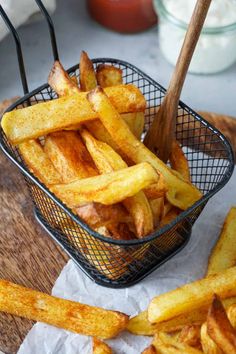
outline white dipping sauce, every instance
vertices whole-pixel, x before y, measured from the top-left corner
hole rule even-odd
[[[224,70],[236,61],[236,0],[213,0],[210,7],[204,27],[205,31],[201,36],[197,45],[190,67],[190,71],[194,73],[212,73]],[[168,12],[176,19],[188,24],[192,15],[196,0],[155,0],[156,9],[160,17],[159,34],[161,50],[169,62],[175,65],[185,36],[186,30],[179,24],[167,16],[165,11],[158,11],[161,1]],[[231,30],[222,27],[232,25]],[[211,33],[206,32],[209,28],[213,29]]]

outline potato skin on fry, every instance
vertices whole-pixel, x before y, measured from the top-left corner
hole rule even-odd
[[[78,133],[73,131],[60,131],[48,135],[45,140],[44,150],[51,160],[53,164],[61,176],[63,183],[69,183],[76,179],[80,179],[98,175],[98,172],[94,163],[86,148],[81,139]]]
[[[80,92],[79,88],[77,84],[69,75],[65,70],[62,65],[59,61],[55,61],[48,78],[48,83],[56,93],[60,96],[66,96],[75,94],[79,92]]]
[[[57,171],[51,161],[47,155],[43,150],[43,148],[39,142],[35,140],[30,140],[23,143],[18,146],[20,152],[27,166],[32,173],[41,181],[47,186],[54,184],[57,184],[62,182],[61,176]]]
[[[128,320],[128,316],[122,313],[114,311],[110,311],[100,308],[83,304],[76,302],[62,299],[14,284],[4,280],[0,280],[0,311],[6,312],[11,314],[46,323],[78,333],[86,335],[96,336],[104,339],[111,338],[115,336],[126,327]]]
[[[93,340],[93,354],[112,354],[113,352],[111,348],[105,343],[98,339],[99,338],[94,337]]]
[[[143,163],[134,166],[110,173],[105,175],[101,175],[80,180],[67,184],[55,185],[51,187],[52,192],[59,196],[61,200],[65,202],[71,209],[90,202],[98,202],[107,205],[117,203],[128,197],[132,196],[149,185],[158,181],[158,175],[149,163]]]
[[[210,256],[208,263],[208,267],[206,276],[217,273],[225,269],[232,267],[236,264],[236,244],[235,240],[236,234],[236,207],[232,207],[229,212],[226,218],[219,238]]]
[[[92,109],[86,98],[88,93],[84,92],[80,92],[80,93],[63,97],[28,107],[4,113],[1,123],[3,130],[12,144],[18,144],[24,141],[42,136],[60,130],[74,128],[74,126],[99,117]],[[105,91],[114,105],[120,113],[143,111],[146,104],[145,99],[140,90],[135,85],[120,85],[118,86],[106,88]]]
[[[83,51],[81,52],[80,61],[80,67],[79,65],[80,71],[80,86],[82,91],[89,91],[93,89],[97,86],[97,82],[95,73],[92,62],[85,51]]]
[[[88,94],[88,99],[92,106],[99,116],[103,124],[121,150],[135,163],[145,162],[149,162],[159,173],[163,174],[164,177],[168,186],[167,199],[174,205],[182,209],[186,209],[196,202],[202,195],[200,191],[190,183],[183,180],[181,176],[175,171],[173,171],[169,168],[149,150],[134,136],[117,111],[111,99],[108,98],[101,88],[97,88]]]
[[[227,298],[236,295],[236,266],[219,273],[183,286],[174,290],[156,297],[152,300],[148,308],[148,320],[153,323],[167,320],[179,315],[195,310],[203,306],[208,306],[214,293],[218,293],[223,298]]]

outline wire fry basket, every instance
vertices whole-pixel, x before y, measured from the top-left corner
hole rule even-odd
[[[192,227],[209,199],[227,183],[231,176],[234,166],[233,152],[230,145],[224,136],[184,103],[180,102],[176,130],[176,137],[182,146],[189,163],[192,181],[203,193],[203,197],[169,224],[155,231],[150,235],[142,239],[128,240],[114,240],[97,233],[88,226],[54,195],[27,169],[17,149],[10,144],[1,128],[0,133],[0,145],[2,150],[6,155],[19,169],[25,178],[34,206],[36,219],[49,234],[65,251],[84,272],[95,282],[105,287],[120,288],[130,286],[138,282],[180,251],[187,243],[191,235]],[[122,69],[124,83],[131,83],[137,86],[145,96],[147,103],[144,134],[150,126],[155,114],[165,95],[165,89],[133,65],[123,61],[109,58],[93,59],[95,69],[100,64],[111,64]],[[25,95],[6,111],[25,107],[31,102],[41,102],[57,98],[57,94],[46,84]],[[79,77],[78,64],[68,70],[69,75]]]

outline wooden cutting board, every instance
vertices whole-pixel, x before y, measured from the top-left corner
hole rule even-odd
[[[68,259],[68,257],[36,222],[33,213],[33,207],[25,184],[23,178],[20,173],[13,164],[4,157],[3,153],[0,152],[0,218],[1,222],[0,229],[0,277],[29,287],[50,293],[54,283]],[[16,353],[25,336],[34,322],[9,315],[0,312],[0,350],[6,353]],[[9,105],[10,101],[4,104]]]

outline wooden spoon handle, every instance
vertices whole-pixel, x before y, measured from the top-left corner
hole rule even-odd
[[[200,35],[206,17],[208,12],[208,10],[212,0],[198,0],[193,13],[183,44],[176,66],[170,82],[168,90],[168,94],[173,94],[179,102],[179,99],[185,79],[192,57]]]

